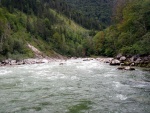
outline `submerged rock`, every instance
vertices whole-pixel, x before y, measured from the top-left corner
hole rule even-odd
[[[85,59],[82,61],[90,61],[90,59]]]
[[[121,70],[131,70],[131,71],[136,69],[134,68],[129,66],[123,67],[125,66],[121,66],[116,69]]]
[[[61,63],[58,65],[63,65],[65,63]]]
[[[122,66],[121,66],[116,69],[120,70],[124,70],[126,68]]]
[[[128,66],[124,68],[126,69],[124,70],[135,70],[135,68]]]

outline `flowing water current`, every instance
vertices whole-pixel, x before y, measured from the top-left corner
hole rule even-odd
[[[60,61],[43,64],[26,65],[6,67],[0,67],[0,113],[150,113],[150,71],[144,71],[141,69],[137,69],[134,71],[125,71],[117,70],[116,67],[110,66],[95,60],[85,61],[82,59],[75,60],[71,60],[63,61],[64,65],[60,65]]]

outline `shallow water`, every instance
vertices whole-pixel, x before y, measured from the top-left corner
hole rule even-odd
[[[21,113],[150,113],[150,82],[148,82],[150,79],[150,72],[146,71],[142,71],[141,69],[136,69],[136,71],[121,71],[116,69],[116,67],[110,66],[107,64],[101,63],[95,60],[87,61],[83,61],[83,59],[79,59],[75,60],[71,60],[65,61],[63,65],[59,65],[60,62],[54,62],[46,64],[24,65],[20,66],[6,67],[0,67],[0,113],[6,113],[10,112]]]

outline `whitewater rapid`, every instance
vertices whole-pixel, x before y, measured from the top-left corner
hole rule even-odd
[[[25,113],[33,112],[46,113],[94,113],[106,113],[110,112],[117,113],[148,113],[150,110],[150,83],[146,81],[150,79],[150,73],[141,69],[137,69],[134,71],[127,71],[117,70],[116,67],[100,62],[95,59],[83,61],[85,59],[71,59],[66,61],[54,61],[50,63],[27,65],[4,67],[0,67],[0,113],[6,112]]]

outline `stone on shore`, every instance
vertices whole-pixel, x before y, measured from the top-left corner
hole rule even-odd
[[[125,61],[126,59],[125,55],[124,57],[123,55],[121,58],[120,56],[120,61]]]
[[[150,68],[150,55],[136,55],[130,56],[132,55],[125,55],[119,54],[114,58],[116,59],[113,59],[110,63],[110,65],[119,65],[119,62],[120,61],[120,63],[124,63],[124,66],[134,66],[145,67]],[[116,60],[120,60],[119,61],[118,61]]]

